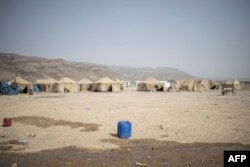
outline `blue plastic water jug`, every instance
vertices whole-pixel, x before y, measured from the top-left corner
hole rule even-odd
[[[131,122],[127,121],[119,121],[118,124],[118,130],[117,128],[118,133],[118,137],[121,138],[127,138],[131,137],[132,126]]]

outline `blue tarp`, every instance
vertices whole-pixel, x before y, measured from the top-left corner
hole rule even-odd
[[[41,86],[38,84],[34,84],[33,87],[33,91],[36,92],[42,92]]]
[[[18,94],[19,93],[19,89],[15,87],[14,86],[7,83],[0,83],[0,94],[13,95]]]

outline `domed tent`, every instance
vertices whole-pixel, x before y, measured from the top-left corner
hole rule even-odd
[[[201,86],[205,88],[206,89],[219,89],[220,85],[221,84],[213,80],[203,79],[201,82]]]
[[[17,86],[19,90],[19,93],[28,93],[30,90],[33,91],[33,84],[30,82],[20,77],[16,77],[14,81],[13,80],[13,84]]]
[[[238,80],[230,80],[226,82],[226,84],[231,85],[233,85],[236,90],[238,90],[242,89],[241,84]]]
[[[121,80],[117,79],[114,80],[120,85],[120,90],[123,90],[123,82]]]
[[[57,83],[59,82],[54,79],[50,79],[52,78],[48,79],[37,79],[35,83],[39,85],[40,85],[42,93],[43,92],[52,93],[53,91],[53,86],[56,82]]]
[[[80,91],[80,84],[77,82],[73,80],[66,77],[63,78],[57,83],[53,85],[53,90],[51,91],[58,93],[63,93],[68,92],[75,93]]]
[[[85,79],[83,79],[79,81],[80,85],[80,91],[90,91],[91,89],[91,85],[93,82],[89,80],[84,78]]]
[[[151,77],[149,78],[148,78],[145,80],[139,83],[138,83],[137,87],[137,91],[164,91],[164,84],[160,83],[161,82],[156,79],[152,77]]]
[[[91,89],[92,91],[103,92],[119,92],[120,90],[120,85],[115,81],[107,77],[103,77],[105,78],[102,78],[96,81],[95,83],[91,84]]]

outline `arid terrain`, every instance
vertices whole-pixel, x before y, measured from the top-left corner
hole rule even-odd
[[[143,80],[149,77],[155,76],[157,78],[161,80],[180,80],[180,79],[192,77],[192,76],[184,72],[174,68],[169,68],[165,67],[159,68],[148,68],[150,67],[141,68],[129,67],[111,66],[80,62],[73,62],[62,59],[50,59],[39,57],[29,56],[25,56],[17,54],[11,53],[0,53],[0,81],[6,81],[13,80],[17,76],[21,77],[29,81],[33,82],[39,79],[45,79],[52,78],[58,80],[62,79],[64,77],[68,77],[77,81],[79,81],[84,78],[87,78],[93,81],[95,81],[103,77],[117,78],[121,80],[127,80],[132,81],[139,80]]]
[[[223,150],[243,149],[250,150],[250,91],[237,91],[236,95],[221,96],[221,91],[191,92],[136,92],[134,87],[119,93],[98,93],[94,92],[54,94],[42,93],[30,95],[0,96],[0,119],[12,117],[12,127],[0,127],[0,166],[5,167],[17,164],[19,166],[138,166],[142,165],[153,166],[223,166]],[[121,120],[130,120],[132,124],[132,138],[126,139],[117,139],[117,123]]]

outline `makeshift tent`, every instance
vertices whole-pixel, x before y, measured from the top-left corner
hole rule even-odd
[[[197,80],[193,79],[186,79],[184,80],[179,81],[173,86],[173,90],[176,91],[202,91],[204,88],[200,86],[200,85]]]
[[[115,81],[114,81],[111,79],[107,77],[103,77],[105,78],[102,78],[96,81],[95,83],[91,84],[91,89],[92,91],[105,92],[119,92],[120,90],[120,84],[119,84]]]
[[[137,91],[164,91],[164,83],[162,83],[156,79],[151,77],[152,78],[147,78],[147,79],[143,81],[138,83],[137,87]]]
[[[182,83],[180,89],[180,90],[185,91],[202,91],[202,88],[196,80],[192,79],[185,79],[187,80],[182,80],[181,83]]]
[[[231,85],[232,84],[236,90],[238,90],[242,89],[241,84],[238,80],[230,80],[226,82],[226,84]]]
[[[19,91],[17,87],[15,87],[12,85],[8,83],[0,83],[0,94],[10,95],[14,95],[19,93]]]
[[[58,92],[62,92],[63,89],[63,92],[68,92],[75,93],[80,91],[80,84],[77,82],[66,77],[62,78],[60,81],[59,80],[57,84],[54,84],[52,89],[53,89],[52,91]]]
[[[159,81],[163,86],[163,91],[169,91],[169,89],[171,85],[171,83],[167,81]]]
[[[80,85],[80,91],[90,91],[91,89],[91,85],[93,82],[87,79],[83,79],[79,81]]]
[[[203,79],[201,82],[201,86],[206,89],[219,89],[220,85],[221,84],[213,80]]]
[[[120,85],[120,90],[123,90],[123,82],[121,80],[117,79],[114,80]]]
[[[59,82],[53,79],[37,79],[35,83],[39,85],[42,92],[52,93],[53,91],[53,86],[56,82],[57,83]]]
[[[19,93],[28,93],[29,91],[33,91],[33,84],[30,82],[20,77],[16,77],[12,84],[19,89]]]
[[[181,81],[176,81],[176,83],[175,81],[171,87],[172,89],[171,90],[175,92],[178,91],[180,91],[181,83]]]

